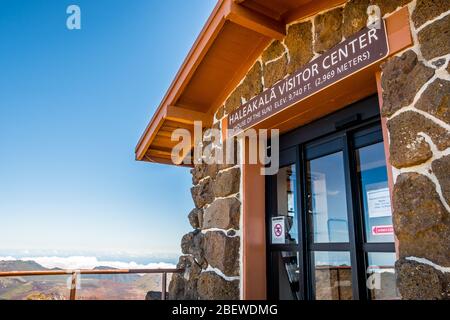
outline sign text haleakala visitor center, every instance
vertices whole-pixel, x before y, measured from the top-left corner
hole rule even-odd
[[[358,71],[371,65],[387,56],[389,49],[384,21],[380,21],[379,25],[367,27],[344,41],[306,65],[296,72],[247,102],[228,115],[228,129],[234,129],[234,134],[251,127],[269,117],[318,92],[338,81],[343,79]]]

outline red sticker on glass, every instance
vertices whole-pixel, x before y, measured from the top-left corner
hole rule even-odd
[[[393,225],[383,225],[379,226],[376,226],[372,227],[372,234],[375,235],[393,235],[394,233]]]

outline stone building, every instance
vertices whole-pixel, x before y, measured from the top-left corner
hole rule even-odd
[[[450,75],[450,0],[289,0],[277,1],[255,0],[220,0],[215,8],[139,142],[136,151],[136,160],[168,164],[191,166],[193,209],[187,216],[194,230],[181,239],[182,256],[178,265],[185,273],[173,276],[169,289],[170,298],[176,299],[448,299],[450,295]],[[250,143],[244,134],[251,129],[279,129],[279,150],[271,145],[272,156],[279,156],[279,171],[272,175],[262,175],[260,170],[265,164],[246,161]],[[172,157],[172,149],[179,142],[170,140],[177,127],[195,133],[195,121],[202,121],[203,142],[189,137],[189,148]],[[208,162],[203,152],[203,162],[190,165],[188,160],[197,159],[193,146],[209,149],[209,157],[236,147],[229,163]],[[221,130],[220,139],[211,139],[210,127]],[[229,128],[239,128],[242,134],[228,135]]]

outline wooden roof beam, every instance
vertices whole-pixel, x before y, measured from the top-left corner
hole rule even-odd
[[[169,138],[169,140],[172,136],[173,130],[175,130],[175,128],[172,130],[166,130],[163,126],[163,129],[159,130],[156,136],[157,137],[162,137]],[[190,131],[189,135],[193,135],[193,133],[194,132]]]
[[[261,5],[256,2],[251,2],[247,0],[234,0],[235,3],[243,6],[256,12],[262,13],[270,18],[275,19],[273,20],[281,21],[281,17],[282,18],[280,14],[270,9],[265,6]]]
[[[212,122],[212,116],[209,114],[175,106],[168,106],[166,110],[165,119],[176,122],[192,125],[194,124],[194,121],[201,121],[204,127],[210,126]]]
[[[145,156],[146,159],[151,162],[156,161],[155,159],[162,160],[160,159],[165,159],[164,163],[168,164],[177,165],[188,166],[192,166],[192,164],[185,165],[183,162],[186,158],[191,158],[192,148],[193,148],[194,140],[192,136],[190,143],[191,147],[189,148],[182,149],[179,154],[172,155],[172,150],[168,150],[166,145],[162,146],[163,149],[158,149],[159,147],[155,144],[148,150]],[[174,144],[178,143],[176,140]],[[155,142],[158,138],[153,141]]]
[[[157,157],[166,158],[170,159],[171,157],[171,152],[169,148],[169,150],[165,149],[156,149],[152,148],[147,151],[147,155],[151,157]]]
[[[272,39],[283,40],[286,34],[286,29],[285,24],[270,18],[269,17],[254,11],[248,9],[239,4],[234,1],[230,1],[229,4],[230,5],[229,12],[227,16],[227,20],[244,27],[268,37]]]

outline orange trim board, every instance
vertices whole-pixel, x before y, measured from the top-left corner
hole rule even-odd
[[[381,117],[381,124],[382,128],[383,140],[385,154],[386,164],[388,179],[388,184],[391,200],[390,198],[392,204],[393,202],[394,180],[392,167],[390,163],[390,158],[389,137],[387,123],[387,117]],[[378,97],[379,102],[380,112],[381,113],[383,105],[383,100],[381,80],[381,72],[376,72],[376,78]],[[399,260],[399,242],[396,234],[395,233],[394,238],[396,257]]]
[[[286,34],[286,28],[284,23],[279,22],[268,17],[264,15],[253,11],[233,2],[230,2],[230,10],[227,19],[237,24],[248,28],[268,37],[278,40],[283,40]]]
[[[266,280],[266,243],[265,204],[265,176],[260,174],[261,164],[250,164],[246,161],[242,168],[242,188],[243,192],[242,211],[243,216],[242,233],[242,296],[243,300],[265,300],[267,291]],[[249,143],[244,143],[247,149],[246,154],[248,155]]]

